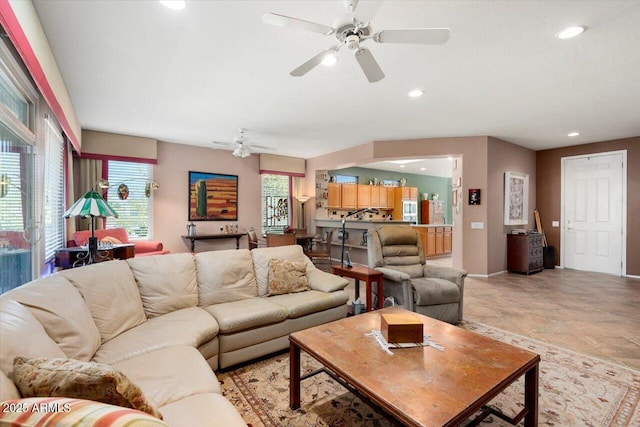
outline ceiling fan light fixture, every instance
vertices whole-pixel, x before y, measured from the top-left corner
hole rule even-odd
[[[414,98],[418,98],[424,95],[424,91],[423,91],[419,89],[413,89],[415,90],[411,90],[408,94],[409,97]]]
[[[334,51],[330,51],[325,54],[322,60],[321,64],[325,66],[332,66],[336,64],[338,60],[337,54],[338,53]]]
[[[581,133],[573,131],[575,132],[571,132],[566,136],[571,137],[576,137],[580,135],[580,134]]]
[[[575,37],[583,33],[584,32],[586,28],[583,26],[573,26],[575,27],[570,27],[563,30],[557,34],[557,37],[561,39],[567,39]]]

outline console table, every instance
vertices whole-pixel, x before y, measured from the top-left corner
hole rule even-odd
[[[199,235],[191,236],[185,235],[181,236],[185,239],[191,240],[190,241],[191,252],[195,252],[195,242],[198,240],[212,240],[225,239],[236,238],[236,249],[240,249],[239,248],[240,237],[246,236],[246,233],[220,233],[222,234]]]
[[[55,250],[55,266],[67,269],[86,265],[87,247],[69,247]],[[92,262],[96,263],[116,259],[127,259],[135,256],[135,244],[130,243],[126,244],[117,244],[110,248],[101,248],[97,250],[98,257]]]

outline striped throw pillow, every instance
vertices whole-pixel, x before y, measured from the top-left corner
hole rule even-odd
[[[26,398],[1,402],[0,425],[39,427],[63,427],[67,426],[82,427],[155,427],[168,426],[164,422],[150,415],[140,411],[88,400],[59,397],[46,397],[42,398]]]

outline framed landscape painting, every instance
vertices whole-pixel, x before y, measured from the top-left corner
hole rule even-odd
[[[528,224],[528,208],[529,186],[529,175],[515,172],[505,172],[505,194],[504,217],[504,225],[524,225]]]
[[[238,176],[212,173],[189,171],[189,206],[188,221],[237,221],[238,217],[237,209],[238,199]]]

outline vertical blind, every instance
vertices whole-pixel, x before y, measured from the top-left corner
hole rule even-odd
[[[146,194],[146,184],[152,180],[152,165],[146,163],[128,162],[108,160],[108,180],[110,184],[107,197],[109,203],[118,214],[118,218],[109,217],[106,221],[107,228],[122,227],[126,229],[130,240],[149,240],[152,236],[152,213],[151,204],[152,190],[149,198]],[[119,199],[118,189],[121,184],[125,184],[129,190],[128,197],[124,200]]]
[[[64,141],[60,131],[50,119],[45,119],[45,165],[44,188],[44,200],[43,200],[45,235],[45,262],[53,258],[57,249],[64,247],[64,242],[65,236],[63,215],[65,210],[64,175]]]

